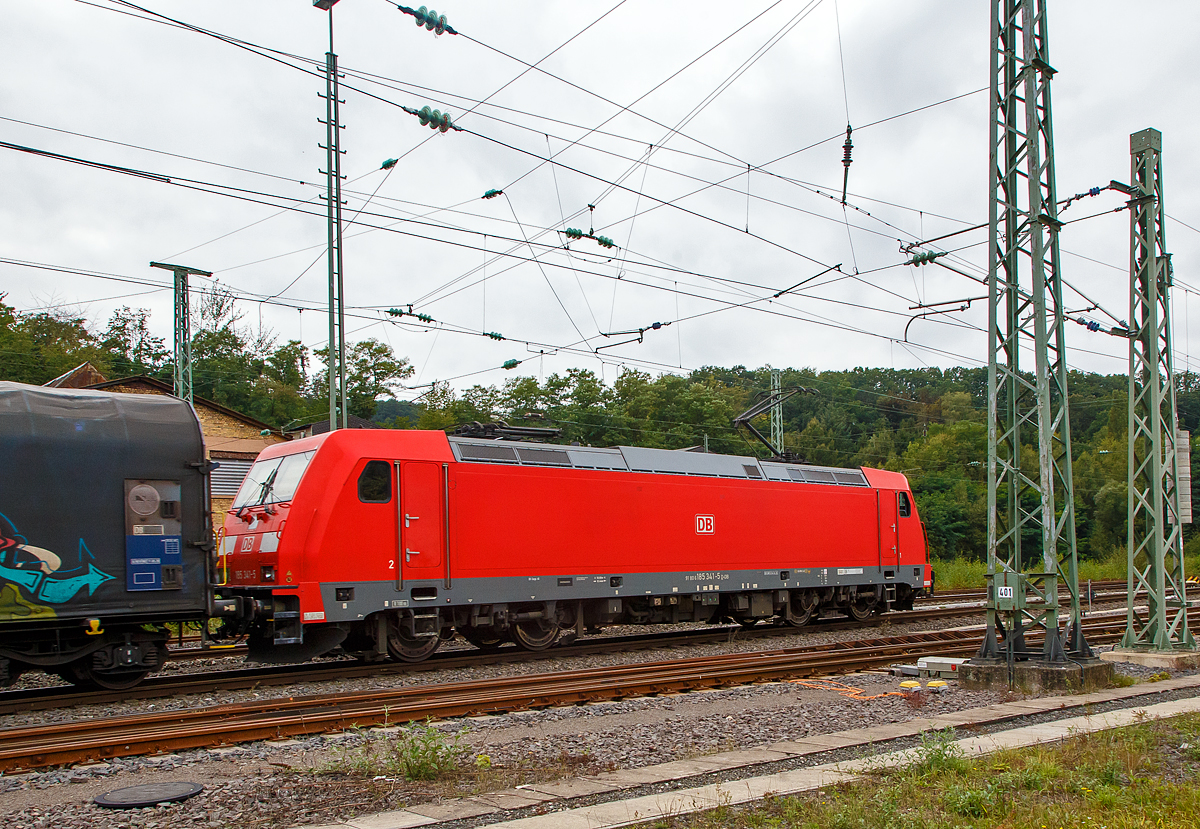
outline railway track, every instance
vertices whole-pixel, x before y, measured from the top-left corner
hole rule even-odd
[[[977,607],[950,607],[898,612],[874,617],[864,623],[825,619],[806,628],[760,625],[748,628],[732,625],[649,634],[587,638],[539,652],[526,651],[513,646],[486,653],[473,648],[443,651],[420,663],[342,661],[263,666],[243,669],[153,676],[134,688],[122,691],[81,691],[68,685],[0,693],[0,715],[92,704],[108,704],[137,699],[152,699],[185,694],[240,690],[251,688],[464,668],[482,664],[535,661],[582,655],[691,646],[734,639],[765,638],[795,634],[803,630],[833,631],[976,615],[982,610]],[[227,650],[212,652],[195,650],[209,658],[239,654]]]
[[[983,628],[979,627],[777,650],[732,654],[417,687],[257,701],[101,720],[88,720],[0,730],[0,771],[40,767],[123,756],[175,751],[249,741],[300,736],[359,727],[584,703],[883,667],[898,660],[923,655],[970,656],[979,646]],[[1126,630],[1124,612],[1087,619],[1085,626],[1089,641],[1096,645],[1117,642]]]
[[[539,652],[526,651],[513,646],[485,653],[473,648],[442,651],[422,663],[338,661],[277,665],[151,677],[135,688],[122,691],[81,691],[68,685],[0,692],[0,716],[16,713],[182,695],[246,689],[464,668],[482,664],[536,661],[572,656],[694,646],[738,638],[767,638],[795,634],[800,630],[819,630],[823,632],[973,616],[983,611],[981,607],[957,606],[896,612],[874,617],[864,623],[824,619],[807,628],[761,625],[748,628],[729,625],[690,630],[585,639]],[[244,655],[244,651],[229,649],[211,651],[196,648],[184,650],[193,659]]]

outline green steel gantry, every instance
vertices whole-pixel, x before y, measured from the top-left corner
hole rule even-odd
[[[989,319],[988,600],[986,637],[973,663],[1036,661],[1053,664],[1093,656],[1082,635],[1078,584],[1064,331],[1051,116],[1051,79],[1055,72],[1048,60],[1046,0],[992,0],[990,164],[992,193],[989,215]],[[1040,652],[1029,649],[1025,631],[1038,628],[1046,633]],[[1065,636],[1059,629],[1060,587],[1068,590],[1065,605],[1069,618]],[[1024,444],[1036,445],[1036,457]]]
[[[188,275],[212,276],[212,273],[185,266],[164,263],[150,262],[151,267],[171,270],[174,275],[174,394],[190,403],[193,401],[193,380],[191,350],[190,313]]]
[[[1180,493],[1180,457],[1188,458],[1178,441],[1188,442],[1187,432],[1177,432],[1177,411],[1173,375],[1169,301],[1172,273],[1170,256],[1165,251],[1161,132],[1150,128],[1131,135],[1130,229],[1130,325],[1128,431],[1128,574],[1127,627],[1122,647],[1160,651],[1195,648],[1195,641],[1188,627],[1181,525],[1190,519],[1190,493]],[[1144,592],[1145,612],[1135,610],[1135,593]]]

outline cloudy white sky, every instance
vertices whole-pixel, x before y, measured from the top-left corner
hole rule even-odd
[[[418,372],[412,382],[496,383],[512,375],[499,366],[519,359],[518,375],[588,367],[611,380],[624,364],[656,372],[716,366],[904,367],[986,364],[986,305],[913,322],[913,306],[981,297],[982,285],[944,269],[904,267],[898,241],[926,239],[987,221],[988,5],[984,0],[759,0],[755,2],[455,0],[436,6],[463,35],[435,37],[386,0],[341,0],[334,10],[336,49],[343,69],[346,230],[345,278],[349,339],[378,338],[411,359]],[[324,346],[326,291],[322,77],[329,17],[305,0],[140,0],[146,10],[253,45],[256,51],[160,21],[113,0],[0,0],[0,141],[170,177],[171,184],[0,148],[0,293],[21,310],[68,304],[102,325],[120,305],[150,308],[156,333],[171,338],[170,274],[147,267],[155,259],[207,270],[241,298],[246,322],[313,347]],[[1168,240],[1179,284],[1174,299],[1177,364],[1194,365],[1190,313],[1200,315],[1195,264],[1200,257],[1198,66],[1193,40],[1200,7],[1189,0],[1049,0],[1058,196],[1129,178],[1129,133],[1151,126],[1163,131]],[[1118,212],[1071,224],[1062,233],[1063,277],[1102,307],[1087,314],[1105,325],[1128,315],[1128,216]],[[1069,326],[1072,366],[1107,373],[1126,370],[1126,342]],[[986,230],[942,242],[969,274],[986,274]],[[466,132],[433,133],[398,106],[447,108]],[[1110,192],[1072,204],[1061,218],[1074,220],[1121,206]],[[846,119],[855,127],[847,211],[840,204]],[[614,251],[562,235],[564,227],[588,228],[617,242]],[[396,324],[383,311],[410,304],[436,324]],[[657,322],[673,323],[630,344],[626,333]],[[772,301],[772,294],[841,266]],[[1072,312],[1092,305],[1068,290]]]

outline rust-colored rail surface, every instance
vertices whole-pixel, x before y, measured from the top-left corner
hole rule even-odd
[[[825,632],[978,615],[982,607],[957,607],[949,608],[925,608],[876,616],[863,623],[826,619],[805,628],[763,625],[746,628],[736,625],[706,626],[702,628],[622,636],[591,637],[536,653],[510,646],[486,653],[474,648],[442,651],[423,663],[366,663],[350,660],[252,667],[243,669],[154,676],[132,689],[121,691],[80,691],[69,685],[0,693],[0,715],[32,711],[188,694],[388,675],[428,672],[502,662],[544,661],[569,656],[683,647],[722,641],[767,638],[811,631]],[[204,652],[210,659],[231,653],[222,652]]]
[[[926,655],[969,656],[979,647],[982,629],[973,628],[796,648],[712,656],[468,682],[340,694],[266,700],[102,720],[87,720],[33,727],[0,730],[0,770],[36,767],[328,732],[356,727],[554,706],[749,683],[757,681],[810,676],[881,667],[904,658]],[[1119,640],[1126,626],[1123,613],[1086,621],[1089,642],[1101,645]]]

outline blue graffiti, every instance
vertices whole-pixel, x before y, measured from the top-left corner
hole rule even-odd
[[[90,597],[101,584],[115,578],[92,564],[93,555],[81,538],[78,551],[79,566],[68,571],[63,571],[56,568],[50,572],[45,572],[50,563],[29,549],[27,540],[6,516],[0,513],[0,580],[5,580],[20,586],[35,599],[51,604],[63,604],[72,600],[83,588],[87,588]]]

